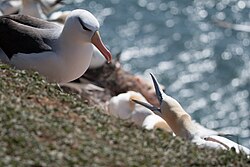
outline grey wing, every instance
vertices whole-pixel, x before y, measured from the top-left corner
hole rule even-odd
[[[17,14],[19,15],[6,15],[1,17],[5,18],[10,19],[16,22],[17,23],[25,25],[36,28],[45,29],[49,29],[58,28],[58,24],[52,23],[45,20],[30,16],[26,15],[21,15]]]
[[[45,51],[51,51],[52,49],[49,45],[45,43],[45,39],[44,38],[45,36],[38,30],[41,29],[53,29],[54,25],[38,19],[36,19],[32,17],[20,15],[12,15],[8,16],[4,16],[0,17],[0,47],[10,59],[14,54],[21,53],[37,53]]]

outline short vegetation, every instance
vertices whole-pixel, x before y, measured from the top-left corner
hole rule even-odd
[[[237,154],[232,151],[219,151],[199,148],[193,144],[159,130],[153,131],[144,130],[135,126],[128,122],[117,119],[104,114],[96,108],[91,108],[84,104],[79,97],[62,92],[57,85],[48,83],[36,73],[16,70],[0,63],[0,166],[6,167],[9,166],[34,166],[38,167],[53,166],[110,166],[148,166],[152,167],[169,166],[243,166],[250,166],[250,161],[244,154]]]

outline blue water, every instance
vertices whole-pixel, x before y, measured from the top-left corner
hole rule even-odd
[[[236,135],[234,139],[245,146],[250,147],[250,48],[250,44],[249,33],[232,30],[219,27],[215,24],[213,20],[217,19],[239,24],[246,24],[250,25],[250,1],[226,0],[219,1],[213,0],[208,0],[204,1],[200,0],[191,1],[179,0],[172,1],[154,0],[103,0],[99,1],[87,0],[76,0],[75,2],[65,7],[64,10],[79,8],[83,8],[92,12],[98,19],[102,25],[100,31],[105,44],[109,47],[114,55],[122,50],[121,60],[126,70],[149,78],[149,72],[153,72],[159,80],[166,88],[166,92],[178,100],[186,111],[192,115],[192,117],[206,127]]]

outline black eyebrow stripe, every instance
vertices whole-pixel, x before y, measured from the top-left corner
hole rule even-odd
[[[86,27],[80,18],[78,16],[78,19],[83,29],[87,31],[92,31],[90,29]]]

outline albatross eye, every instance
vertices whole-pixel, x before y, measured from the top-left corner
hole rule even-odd
[[[82,20],[78,17],[78,19],[83,29],[87,31],[92,31],[90,29],[85,26]]]

